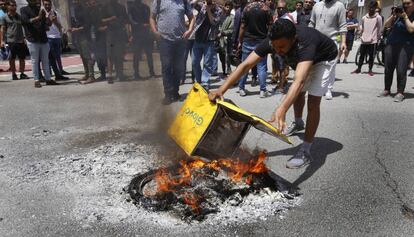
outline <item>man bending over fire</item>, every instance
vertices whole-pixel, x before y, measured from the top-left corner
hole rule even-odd
[[[314,29],[303,26],[295,26],[291,21],[284,19],[278,19],[271,27],[268,34],[268,38],[258,45],[257,47],[249,56],[228,78],[225,82],[218,90],[210,92],[209,98],[212,102],[219,98],[222,99],[225,92],[230,88],[246,73],[265,57],[269,54],[274,53],[286,56],[288,65],[295,70],[294,81],[279,107],[275,110],[270,122],[277,128],[285,132],[286,135],[291,135],[301,130],[305,129],[304,141],[299,150],[287,163],[287,168],[299,168],[309,164],[311,160],[310,149],[318,127],[320,118],[320,109],[321,97],[327,92],[328,86],[335,78],[335,61],[338,53],[336,44],[331,39]],[[287,129],[285,120],[286,113],[293,103],[295,120]],[[305,103],[305,95],[308,91],[308,111],[306,123],[306,130],[302,116]]]

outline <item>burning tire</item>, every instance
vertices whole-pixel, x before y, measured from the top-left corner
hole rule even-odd
[[[268,170],[264,163],[265,155],[262,154],[255,159],[248,162],[242,162],[238,160],[216,160],[209,162],[198,159],[187,161],[181,161],[181,166],[152,170],[146,173],[137,175],[131,182],[128,188],[128,192],[136,204],[153,211],[171,211],[179,216],[181,219],[189,221],[196,220],[203,220],[209,214],[219,212],[221,205],[227,205],[236,206],[242,203],[244,197],[261,192],[277,192],[277,182],[269,175]]]

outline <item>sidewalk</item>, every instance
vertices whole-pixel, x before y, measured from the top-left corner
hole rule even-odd
[[[83,65],[80,57],[79,54],[64,54],[66,55],[62,55],[62,63],[64,68],[67,69]],[[9,68],[9,63],[6,59],[6,61],[0,61],[0,79],[6,79],[10,76],[11,72],[6,70],[10,69]],[[26,74],[31,74],[28,76],[31,76],[32,66],[30,58],[29,58],[25,60],[26,64],[25,68],[25,72],[30,72]],[[16,67],[18,70],[19,66],[19,61],[20,60],[16,59]]]

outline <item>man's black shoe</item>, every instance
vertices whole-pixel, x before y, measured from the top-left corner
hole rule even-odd
[[[58,85],[60,84],[53,80],[48,80],[47,82],[46,80],[46,85]]]
[[[67,77],[60,75],[62,76],[56,76],[56,80],[60,81],[69,80],[71,79]]]
[[[27,74],[21,73],[20,75],[20,79],[29,79],[29,76],[25,75]]]
[[[182,96],[178,94],[177,94],[171,97],[171,99],[172,102],[177,102],[178,101],[182,102],[184,100]]]
[[[252,77],[251,86],[253,87],[257,86],[257,77]]]
[[[61,73],[63,75],[70,75],[70,73],[64,70],[62,70]]]
[[[171,98],[172,97],[166,96],[165,96],[162,101],[162,104],[165,105],[169,105],[173,102]]]
[[[18,80],[19,79],[17,75],[14,73],[12,75],[12,80]]]

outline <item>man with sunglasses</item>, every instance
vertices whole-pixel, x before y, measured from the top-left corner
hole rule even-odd
[[[290,20],[284,19],[278,19],[271,27],[269,31],[268,38],[262,41],[248,57],[228,78],[225,82],[218,90],[210,92],[209,99],[214,102],[217,99],[222,99],[225,92],[237,81],[255,65],[263,60],[268,54],[275,53],[286,57],[287,64],[295,70],[295,77],[292,85],[280,105],[273,114],[270,122],[283,132],[286,127],[285,119],[288,109],[293,105],[294,107],[295,117],[301,117],[305,103],[305,99],[306,91],[308,94],[308,110],[307,121],[304,138],[304,142],[298,151],[287,163],[287,168],[299,168],[304,166],[311,161],[310,149],[318,127],[320,118],[320,107],[321,97],[326,93],[330,79],[335,76],[335,66],[338,50],[335,42],[315,29],[302,26],[296,26]]]

